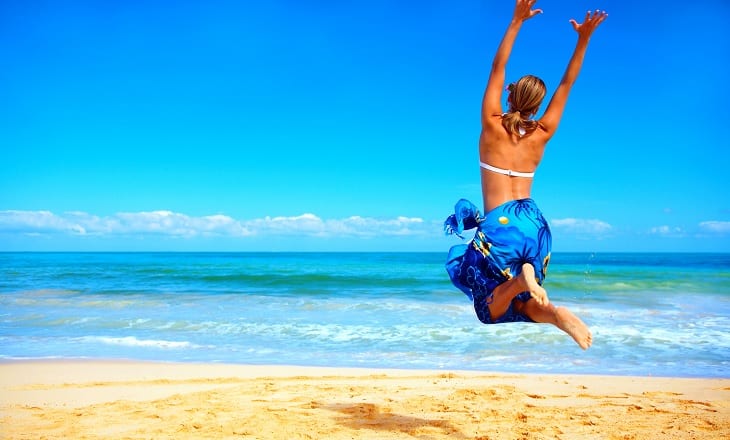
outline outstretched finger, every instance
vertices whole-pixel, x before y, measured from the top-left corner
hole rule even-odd
[[[597,11],[592,18],[592,20],[594,27],[596,27],[601,23],[604,21],[608,14],[604,11]]]
[[[529,18],[531,18],[542,13],[543,12],[542,9],[535,9],[530,11],[530,15]]]

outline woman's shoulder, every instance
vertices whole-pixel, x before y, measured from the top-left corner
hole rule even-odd
[[[508,137],[508,133],[502,124],[502,114],[496,114],[484,119],[482,126],[482,135],[487,134],[491,136],[499,136],[504,135],[504,137]]]
[[[499,124],[483,124],[479,140],[480,151],[499,149],[501,145],[506,145],[511,143],[509,135],[503,127]]]
[[[551,137],[548,131],[539,122],[535,130],[528,132],[521,130],[519,134],[512,135],[502,123],[501,118],[497,116],[482,125],[480,143],[495,144],[515,145],[516,144],[529,143],[546,144]]]

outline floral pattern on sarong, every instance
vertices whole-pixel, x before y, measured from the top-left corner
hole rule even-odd
[[[496,320],[492,320],[489,311],[489,305],[495,288],[511,278],[521,273],[523,264],[528,263],[534,265],[537,282],[542,285],[547,272],[547,266],[549,262],[552,238],[548,223],[532,199],[513,200],[497,207],[482,217],[477,207],[467,200],[461,198],[455,207],[455,213],[449,216],[444,225],[445,233],[460,236],[464,230],[478,228],[473,238],[469,243],[455,246],[450,249],[446,264],[446,268],[453,283],[473,301],[476,314],[480,321],[489,324],[494,323],[528,321],[532,320],[514,309],[514,301],[505,314]],[[529,292],[522,292],[515,298],[523,302],[530,299]]]

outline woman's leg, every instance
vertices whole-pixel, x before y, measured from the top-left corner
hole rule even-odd
[[[584,350],[591,346],[592,342],[592,335],[587,325],[568,309],[564,307],[557,307],[552,304],[540,304],[536,301],[529,301],[525,302],[517,301],[515,305],[517,310],[536,322],[553,324],[572,337],[579,346]]]
[[[522,265],[522,272],[517,276],[498,286],[493,292],[493,300],[488,306],[492,320],[497,320],[505,313],[516,296],[523,292],[530,292],[532,300],[526,302],[516,301],[515,306],[517,311],[527,316],[535,322],[553,324],[571,336],[581,348],[586,349],[592,344],[592,335],[586,324],[565,307],[557,307],[549,303],[546,290],[536,282],[534,266],[527,263]]]
[[[493,321],[499,319],[508,309],[514,298],[519,294],[528,291],[538,304],[547,306],[549,303],[546,290],[540,286],[535,278],[535,269],[530,263],[523,264],[521,273],[515,277],[503,283],[493,290],[492,302],[488,304],[490,315]]]

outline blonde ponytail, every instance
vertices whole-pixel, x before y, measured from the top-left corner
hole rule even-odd
[[[544,82],[540,79],[532,75],[526,75],[508,86],[509,96],[508,100],[509,104],[509,111],[502,115],[502,126],[511,134],[522,136],[534,132],[540,125],[538,121],[529,119],[529,115],[532,115],[536,113],[546,93],[546,88]],[[523,118],[524,113],[527,117]]]

